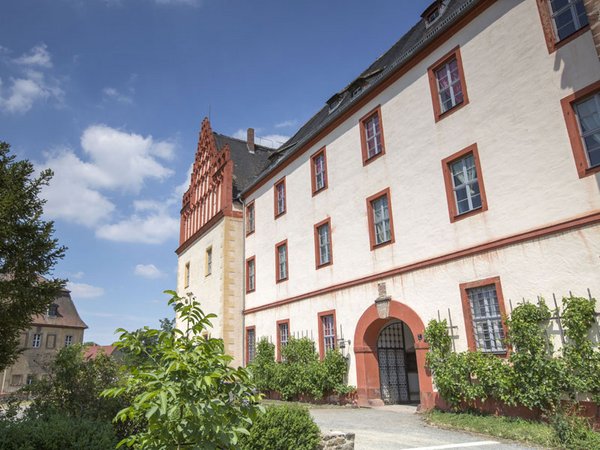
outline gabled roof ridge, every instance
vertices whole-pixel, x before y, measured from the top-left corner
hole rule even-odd
[[[247,143],[247,141],[246,140],[230,136],[220,133],[213,131],[213,134],[215,134],[231,140],[234,140],[243,143]],[[273,151],[278,150],[275,148],[267,147],[263,145],[255,143],[255,148],[258,147],[267,151]]]
[[[443,16],[427,29],[423,17],[390,48],[367,67],[349,86],[366,74],[374,71],[378,63],[383,63],[388,56],[393,57],[388,63],[383,65],[382,70],[372,76],[371,80],[359,94],[353,97],[347,96],[334,111],[328,112],[328,105],[324,106],[301,126],[295,134],[278,149],[278,153],[286,147],[287,151],[280,153],[278,158],[257,176],[254,181],[241,192],[242,196],[273,172],[301,147],[312,139],[333,122],[343,115],[359,101],[367,96],[382,82],[391,76],[400,67],[409,61],[421,50],[425,48],[436,37],[461,18],[467,12],[479,4],[485,3],[487,0],[451,0],[444,12]],[[395,53],[399,54],[394,57]]]

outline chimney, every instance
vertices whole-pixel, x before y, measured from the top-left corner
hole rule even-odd
[[[255,132],[253,128],[248,128],[247,131],[247,146],[250,153],[253,154],[255,153]]]
[[[596,48],[599,59],[600,57],[600,5],[597,0],[584,0],[584,4],[587,14],[589,23],[593,38]]]

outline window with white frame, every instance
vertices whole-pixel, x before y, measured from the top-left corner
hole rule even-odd
[[[559,41],[569,36],[589,24],[583,0],[549,0],[554,28],[557,40]]]
[[[190,262],[187,262],[184,267],[184,288],[185,288],[189,287],[190,279]]]
[[[378,245],[387,242],[391,240],[391,232],[388,199],[387,195],[384,195],[371,202],[373,218],[375,245]]]
[[[434,71],[437,83],[440,106],[440,113],[442,114],[464,102],[463,88],[461,82],[459,68],[457,59],[456,56]]]
[[[255,283],[256,278],[255,269],[255,259],[253,258],[247,261],[247,292],[249,292],[254,291],[256,286]]]
[[[279,342],[280,348],[279,346],[280,351],[287,345],[289,338],[289,322],[283,322],[278,324]]]
[[[69,346],[73,344],[73,336],[71,335],[66,335],[65,338],[65,347]]]
[[[37,333],[33,335],[32,344],[32,348],[39,348],[41,345],[42,335]]]
[[[313,158],[314,170],[314,192],[318,191],[326,187],[326,177],[325,154],[322,152],[317,155]]]
[[[472,326],[477,349],[484,352],[495,353],[502,353],[507,352],[504,343],[504,330],[502,322],[501,312],[495,284],[467,289],[466,290],[471,310]]]
[[[284,280],[288,278],[288,260],[287,243],[283,243],[277,246],[277,281]]]
[[[323,341],[323,348],[325,353],[330,350],[334,350],[336,346],[335,339],[335,323],[333,314],[329,314],[321,316],[321,321]]]
[[[318,264],[319,266],[331,263],[331,235],[330,224],[331,223],[327,222],[317,227],[318,253]]]
[[[248,328],[246,331],[246,348],[247,364],[251,363],[255,357],[256,341],[255,328]]]
[[[575,104],[575,109],[579,126],[581,137],[585,151],[589,169],[600,165],[600,92]]]
[[[286,200],[285,183],[282,179],[282,181],[275,185],[276,203],[276,217],[286,212]]]
[[[246,229],[246,233],[249,234],[255,231],[255,210],[254,201],[247,206],[246,220],[247,218]]]
[[[208,247],[206,251],[206,276],[211,275],[212,271],[212,247]]]
[[[449,164],[451,175],[455,201],[456,202],[457,214],[462,214],[482,207],[482,203],[477,171],[475,163],[474,155],[471,153]]]
[[[381,127],[379,113],[375,111],[375,113],[363,121],[364,137],[366,146],[367,160],[379,154],[383,151],[383,144],[381,134]]]

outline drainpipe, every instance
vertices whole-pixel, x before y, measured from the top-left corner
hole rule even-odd
[[[246,204],[243,198],[239,194],[237,198],[242,204],[242,217],[243,221],[242,226],[242,241],[243,243],[242,256],[242,324],[242,365],[245,366],[247,365],[246,356],[246,352],[245,341],[246,337],[245,332],[245,315],[243,312],[245,310],[246,290],[246,267],[245,248],[246,226]]]

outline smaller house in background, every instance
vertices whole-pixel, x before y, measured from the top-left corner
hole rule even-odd
[[[86,347],[84,354],[84,359],[95,359],[98,355],[103,354],[116,359],[120,359],[122,352],[113,345],[101,345],[93,344]]]
[[[70,295],[70,291],[64,289],[50,306],[46,314],[33,316],[31,328],[21,334],[21,345],[24,349],[15,364],[4,370],[0,377],[0,394],[8,394],[16,391],[25,385],[46,374],[50,363],[56,354],[61,348],[75,344],[82,344],[84,332],[87,326],[80,317]]]

